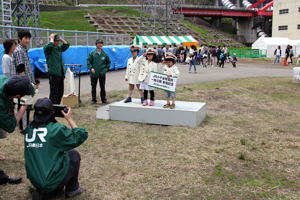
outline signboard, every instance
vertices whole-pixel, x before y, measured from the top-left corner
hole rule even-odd
[[[167,91],[174,92],[175,92],[176,87],[177,77],[167,77],[167,75],[156,72],[151,72],[150,74],[149,83],[148,85],[152,87]]]

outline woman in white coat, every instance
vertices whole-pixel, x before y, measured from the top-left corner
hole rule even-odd
[[[140,67],[144,59],[143,55],[139,57],[138,55],[140,50],[140,47],[134,46],[131,47],[132,58],[128,59],[128,60],[125,77],[125,81],[128,82],[129,86],[128,96],[124,103],[127,103],[132,102],[132,94],[135,86],[137,88],[141,99],[141,103],[143,103],[144,99],[143,98],[143,94],[142,90],[138,89],[140,88],[140,86],[138,78],[140,70]]]
[[[143,90],[144,90],[144,99],[143,106],[147,106],[148,104],[148,91],[150,94],[150,100],[149,104],[150,106],[154,106],[155,96],[154,92],[154,88],[148,85],[149,81],[150,74],[153,70],[153,72],[157,72],[158,70],[158,66],[156,62],[154,62],[155,58],[156,58],[157,52],[155,49],[149,48],[147,51],[146,55],[146,59],[141,66],[139,76],[138,78],[141,83],[140,85],[140,89]]]

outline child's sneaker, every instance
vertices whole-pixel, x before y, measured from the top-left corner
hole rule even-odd
[[[155,102],[151,100],[149,106],[154,106],[155,104]]]
[[[170,104],[166,104],[162,107],[165,108],[170,108]]]
[[[175,108],[175,104],[171,104],[170,107],[170,109],[174,109]]]
[[[148,105],[148,101],[146,100],[144,100],[142,105],[145,106],[147,106]]]
[[[132,98],[130,97],[129,97],[123,102],[126,103],[132,102]]]

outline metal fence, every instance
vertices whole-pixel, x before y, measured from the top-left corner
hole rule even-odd
[[[229,51],[230,55],[233,55],[235,52],[237,57],[248,58],[255,58],[266,57],[267,52],[265,50],[251,49],[230,49]]]
[[[97,32],[78,31],[62,30],[48,29],[28,27],[8,26],[0,25],[0,41],[2,44],[5,39],[17,39],[17,35],[19,30],[29,30],[32,35],[31,43],[30,44],[30,48],[37,48],[43,46],[49,42],[49,37],[51,33],[56,33],[60,35],[67,41],[72,45],[78,46],[79,45],[87,46],[95,44],[96,39],[102,39],[105,45],[129,45],[132,39],[131,39],[130,35],[126,34],[105,34]]]

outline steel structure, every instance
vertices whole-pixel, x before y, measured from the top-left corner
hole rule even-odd
[[[26,27],[28,26],[33,27],[39,27],[40,25],[40,13],[39,0],[14,0],[16,1],[12,2],[14,6],[12,9],[12,14],[13,22],[12,24],[14,25]]]
[[[154,34],[158,33],[163,31],[166,35],[168,35],[169,29],[169,23],[171,20],[180,18],[180,16],[176,15],[175,16],[173,11],[174,9],[182,11],[181,10],[183,4],[184,4],[185,0],[140,0],[140,6],[141,4],[140,11],[140,16],[141,24],[144,23],[142,22],[148,21],[150,25],[149,27],[144,27],[141,25],[140,28],[140,35],[145,35],[142,33],[145,33],[147,29],[151,29]]]
[[[273,1],[272,1],[267,4],[261,8],[257,9],[251,9],[248,7],[247,9],[243,8],[236,8],[234,9],[225,7],[217,6],[219,7],[213,6],[187,6],[189,5],[184,6],[179,9],[175,9],[173,10],[174,14],[182,14],[188,16],[208,16],[215,17],[213,16],[228,17],[234,17],[241,18],[245,17],[266,16],[272,16],[272,11],[267,11],[267,9],[271,7],[273,5]]]
[[[40,15],[39,0],[1,0],[1,11],[0,9],[1,15],[0,24],[5,25],[12,25],[21,26],[28,27],[26,26],[35,27],[39,27],[40,25]]]
[[[1,0],[1,5],[0,9],[1,15],[1,20],[0,24],[4,25],[8,25],[12,23],[12,13],[11,4],[11,0]]]

